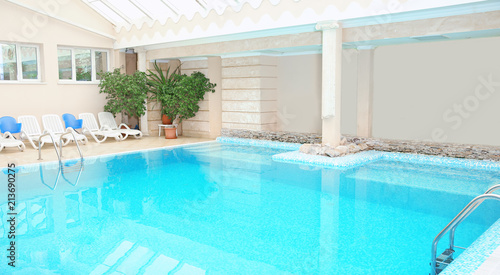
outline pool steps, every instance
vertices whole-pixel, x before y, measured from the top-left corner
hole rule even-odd
[[[146,275],[161,274],[188,274],[197,275],[206,274],[206,271],[202,269],[184,262],[169,257],[163,254],[158,253],[136,243],[124,240],[113,250],[108,254],[103,263],[99,264],[89,275],[99,275],[108,274],[111,272],[114,274],[142,274]]]
[[[435,269],[434,274],[438,274],[448,266],[453,260],[453,254],[455,251],[448,248],[442,254],[436,258]]]

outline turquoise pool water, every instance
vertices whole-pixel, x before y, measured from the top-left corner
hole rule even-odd
[[[384,160],[347,170],[339,170],[273,162],[270,157],[286,150],[217,143],[213,142],[176,148],[86,159],[82,172],[78,163],[66,163],[64,176],[58,176],[57,165],[22,167],[17,173],[17,192],[16,267],[8,267],[8,216],[6,188],[0,191],[1,218],[0,243],[0,274],[168,274],[279,274],[428,274],[431,242],[437,233],[475,196],[482,193],[490,186],[500,183],[500,173],[404,163]],[[468,246],[498,218],[493,215],[495,204],[486,202],[458,228],[455,243],[460,246]],[[444,251],[445,237],[438,251]],[[4,171],[1,182],[8,182]]]

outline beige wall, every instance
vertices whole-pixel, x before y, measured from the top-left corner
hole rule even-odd
[[[280,57],[278,71],[278,129],[282,131],[309,133],[321,133],[321,64],[322,60],[320,54],[312,54],[310,55],[297,55]],[[341,130],[342,134],[346,134],[355,135],[356,133],[357,68],[357,55],[356,50],[347,50],[343,50],[342,71],[342,113]]]
[[[322,60],[320,54],[312,54],[310,55],[303,55],[285,56],[279,58],[278,75],[278,105],[277,109],[278,115],[277,123],[280,131],[316,133],[321,133],[321,64]]]
[[[113,57],[113,40],[51,18],[45,18],[46,22],[31,32],[29,36],[23,36],[26,26],[25,24],[13,24],[13,22],[22,22],[33,20],[33,18],[42,18],[38,14],[13,4],[3,1],[1,5],[2,15],[0,19],[0,25],[5,26],[0,31],[0,41],[7,42],[23,42],[40,45],[42,83],[26,84],[18,84],[0,83],[0,116],[35,115],[40,119],[43,114],[53,113],[59,115],[68,112],[76,115],[83,112],[89,112],[96,113],[102,111],[105,103],[105,96],[98,93],[99,89],[97,84],[58,84],[57,45],[110,49],[110,70],[115,61]],[[102,19],[95,14],[95,18],[88,18],[93,14],[85,14],[86,20],[90,21],[94,20],[98,21]],[[15,41],[11,40],[13,33],[20,34]]]
[[[375,50],[375,59],[373,133],[374,137],[405,139],[446,141],[446,142],[500,145],[500,37],[452,41],[412,44],[381,47]]]

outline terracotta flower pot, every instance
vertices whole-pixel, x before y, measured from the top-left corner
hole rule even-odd
[[[165,131],[165,139],[175,139],[177,138],[176,131],[177,129],[174,127],[170,128],[166,128],[164,129]]]
[[[167,125],[168,125],[172,124],[172,120],[167,116],[163,114],[162,117],[162,124]]]

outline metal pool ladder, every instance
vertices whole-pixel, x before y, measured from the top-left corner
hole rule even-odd
[[[62,144],[63,142],[62,137],[66,135],[71,134],[72,135],[78,150],[81,159],[83,162],[83,156],[79,145],[75,135],[74,134],[71,130],[68,130],[68,131],[60,135],[60,140],[59,149],[58,151],[57,146],[51,133],[49,132],[46,133],[40,136],[38,142],[39,157],[38,160],[42,160],[41,153],[41,141],[42,137],[46,136],[50,137],[54,146],[55,151],[59,161],[59,163],[62,163],[61,159],[62,155],[62,148],[63,148]]]
[[[454,240],[455,230],[461,222],[471,214],[480,204],[489,199],[500,200],[500,195],[490,194],[496,190],[500,189],[500,184],[498,184],[489,188],[485,193],[481,195],[474,198],[435,238],[432,245],[431,258],[431,270],[430,274],[433,275],[438,274],[447,266],[453,261],[453,255],[455,247],[461,248],[454,245]],[[449,248],[444,251],[440,256],[436,257],[437,246],[442,237],[450,231],[449,238]]]

